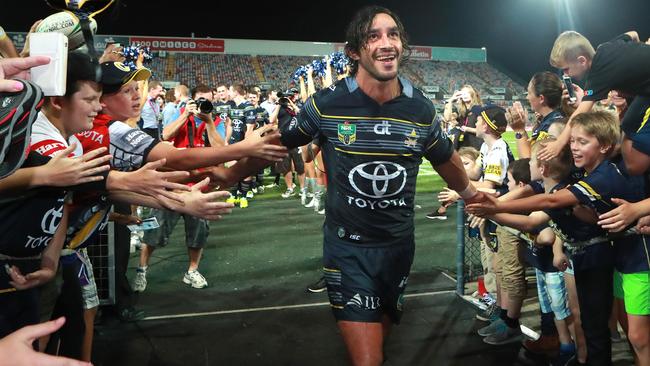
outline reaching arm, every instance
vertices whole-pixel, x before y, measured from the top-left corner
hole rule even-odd
[[[632,175],[641,175],[647,171],[650,166],[650,156],[638,150],[633,147],[633,141],[626,136],[625,136],[622,144],[621,145],[621,152],[623,156],[627,170]]]
[[[488,196],[488,201],[467,205],[467,211],[478,216],[485,216],[498,213],[520,213],[525,214],[530,212],[556,208],[569,207],[573,206],[579,203],[575,195],[567,189],[563,189],[551,194],[539,194],[520,199],[508,201],[499,201],[495,198]]]
[[[523,232],[531,232],[540,226],[548,222],[550,218],[547,214],[541,211],[536,211],[528,215],[513,214],[505,213],[501,213],[489,216],[487,218],[500,224],[517,229]]]

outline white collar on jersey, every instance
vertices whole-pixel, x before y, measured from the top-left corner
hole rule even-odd
[[[398,77],[399,80],[402,86],[402,94],[406,95],[407,97],[412,98],[413,96],[413,87],[410,81],[402,77]],[[358,88],[358,84],[354,76],[349,76],[344,79],[347,87],[350,93],[354,92]]]

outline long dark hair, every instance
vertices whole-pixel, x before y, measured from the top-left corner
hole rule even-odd
[[[346,33],[346,39],[345,52],[351,63],[350,74],[355,75],[358,70],[358,61],[352,59],[351,54],[353,51],[359,54],[362,48],[366,46],[368,39],[368,35],[374,19],[377,14],[386,14],[393,18],[398,28],[403,50],[403,54],[400,63],[407,62],[411,49],[408,43],[408,36],[400,19],[394,12],[384,7],[373,5],[364,7],[357,12],[348,26]]]

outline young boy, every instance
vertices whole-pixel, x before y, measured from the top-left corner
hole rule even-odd
[[[543,212],[535,212],[528,216],[505,214],[499,214],[488,217],[493,221],[519,229],[524,232],[519,235],[527,238],[528,245],[525,252],[527,261],[536,269],[539,301],[542,312],[554,314],[555,327],[557,331],[556,342],[560,342],[558,356],[553,360],[552,365],[563,365],[576,354],[576,350],[569,331],[569,325],[573,324],[573,317],[567,303],[567,292],[563,272],[554,267],[554,258],[552,245],[556,241],[556,237],[548,226],[551,215]],[[517,179],[520,185],[524,185],[532,180],[542,180],[542,185],[546,192],[551,192],[565,186],[572,163],[569,153],[566,149],[556,158],[548,162],[538,163],[536,155],[538,149],[552,139],[546,139],[535,143],[532,147],[532,157],[528,165],[528,159],[522,159],[512,163],[513,179]],[[584,347],[583,334],[579,329],[574,336],[578,344]],[[573,216],[570,211],[563,210],[556,220],[560,221]],[[524,178],[517,168],[525,163],[527,170],[528,176]],[[575,228],[572,222],[568,229]],[[561,249],[562,241],[558,239]]]
[[[569,127],[564,130],[556,142],[546,147],[541,153],[541,158],[546,159],[556,156],[563,146],[569,142],[571,122],[577,115],[590,111],[596,102],[607,97],[609,90],[617,90],[630,95],[650,96],[650,70],[647,66],[650,61],[650,46],[640,42],[637,32],[631,31],[623,34],[601,45],[595,51],[588,39],[576,31],[566,31],[559,35],[554,44],[550,57],[550,64],[572,78],[584,81],[584,94],[577,108],[570,118]],[[635,100],[630,107],[639,102]]]
[[[608,322],[612,305],[612,282],[613,268],[600,262],[613,257],[617,271],[628,275],[623,278],[626,307],[633,310],[628,312],[629,338],[642,365],[647,365],[650,360],[648,344],[650,324],[647,274],[650,262],[646,237],[641,235],[631,235],[612,240],[605,236],[590,234],[587,240],[578,240],[582,245],[597,246],[604,252],[592,258],[584,258],[585,262],[591,259],[598,262],[599,266],[585,270],[576,268],[575,276],[582,313],[581,317],[587,342],[587,363],[592,364],[611,364],[611,343]],[[600,215],[614,208],[613,196],[634,202],[644,198],[644,186],[642,177],[629,177],[620,161],[613,162],[608,159],[614,150],[620,136],[616,117],[611,113],[600,111],[584,113],[575,117],[571,129],[571,150],[576,166],[585,169],[585,177],[573,185],[550,194],[543,194],[507,202],[493,202],[467,206],[469,212],[482,215],[502,212],[523,213],[538,210],[550,210],[571,207],[580,204],[592,207]],[[602,243],[611,241],[614,245],[613,253],[609,254]]]

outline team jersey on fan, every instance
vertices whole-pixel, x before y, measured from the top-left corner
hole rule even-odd
[[[350,244],[365,244],[381,246],[412,243],[414,230],[413,215],[416,179],[423,156],[436,165],[447,162],[453,154],[453,145],[434,120],[435,110],[431,102],[406,79],[400,79],[402,93],[397,97],[381,105],[364,93],[352,76],[318,92],[305,103],[303,111],[297,115],[296,121],[282,129],[282,143],[289,149],[304,145],[321,135],[321,147],[327,171],[328,189],[325,226],[326,240],[335,240]]]
[[[625,170],[623,159],[615,161],[604,160],[591,172],[585,175],[583,179],[568,188],[582,204],[594,208],[599,216],[617,207],[610,199],[615,198],[620,198],[632,203],[645,199],[645,185],[643,176],[629,176]],[[634,234],[622,237],[614,240],[615,262],[616,269],[622,273],[632,273],[650,270],[650,247],[647,236]]]
[[[101,147],[107,147],[112,157],[110,164],[113,169],[124,171],[138,170],[145,163],[149,153],[158,142],[150,136],[139,129],[135,129],[122,122],[114,120],[106,114],[99,114],[94,121],[93,129],[76,135],[86,153]],[[96,192],[88,195],[75,194],[71,207],[66,242],[66,248],[75,249],[83,248],[92,243],[94,238],[106,225],[111,204],[102,196],[102,192]]]
[[[557,110],[553,110],[553,111],[546,115],[534,129],[530,139],[531,142],[534,142],[538,140],[543,140],[549,136],[548,131],[549,127],[555,122],[563,118],[563,116],[561,112]]]
[[[246,101],[241,103],[241,104],[231,108],[229,114],[231,126],[231,133],[228,144],[233,144],[242,141],[245,137],[248,124],[256,124],[256,119],[255,108],[247,101]]]
[[[27,191],[21,198],[0,201],[0,254],[17,257],[26,257],[40,254],[49,244],[61,221],[66,193],[65,189],[50,187]],[[82,155],[81,145],[73,135],[67,142],[60,132],[47,118],[41,111],[40,111],[32,127],[30,154],[22,167],[30,167],[43,165],[47,163],[51,157],[56,155],[68,147],[70,143],[77,143],[77,148],[69,155],[73,157]]]
[[[499,139],[490,147],[484,142],[481,147],[479,159],[476,161],[481,167],[481,181],[489,181],[493,183],[496,190],[503,194],[507,192],[507,170],[510,162],[515,160],[508,145],[503,139]]]

